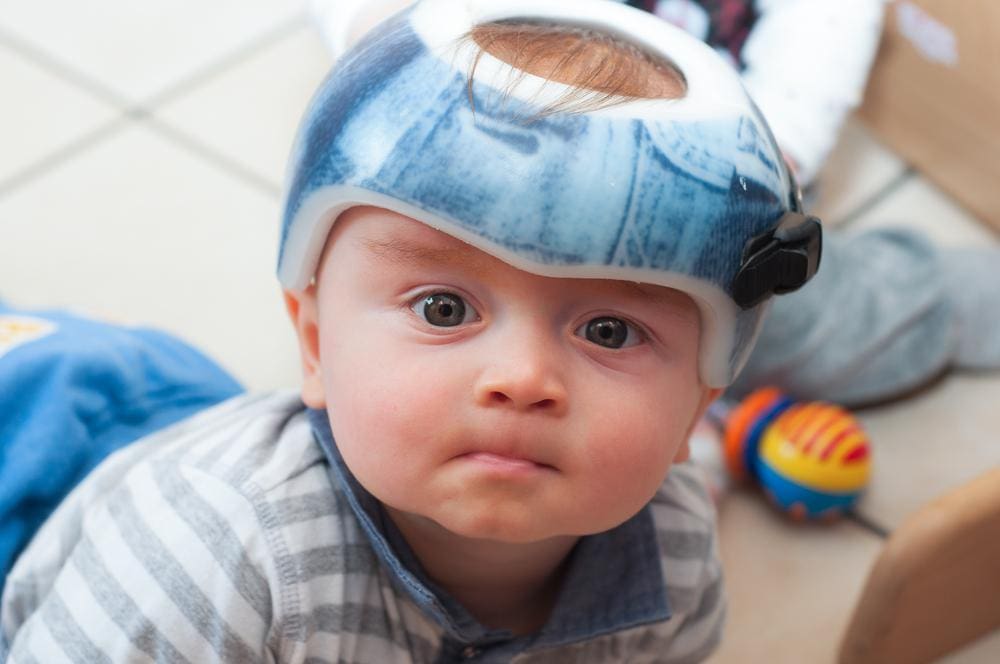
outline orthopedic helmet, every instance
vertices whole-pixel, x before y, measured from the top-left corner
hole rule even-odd
[[[332,224],[346,208],[368,204],[401,213],[466,242],[522,270],[544,276],[625,280],[672,287],[690,295],[701,315],[699,374],[709,387],[730,385],[751,351],[770,295],[800,288],[818,268],[820,244],[819,220],[802,215],[799,193],[766,124],[729,65],[705,45],[676,28],[639,10],[603,0],[424,0],[378,26],[340,59],[315,95],[302,121],[289,166],[277,272],[285,289],[302,290],[310,283]],[[612,34],[672,63],[686,81],[686,93],[679,99],[639,99],[591,112],[536,114],[537,104],[557,100],[568,87],[526,73],[500,104],[498,87],[511,67],[483,52],[470,87],[468,76],[479,48],[462,38],[477,24],[510,19],[581,26]]]

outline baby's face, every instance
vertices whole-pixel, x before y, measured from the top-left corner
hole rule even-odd
[[[401,215],[376,208],[353,208],[337,221],[314,286],[292,308],[302,343],[305,372],[304,400],[312,407],[325,407],[343,459],[362,485],[394,512],[426,518],[459,535],[513,542],[535,541],[558,535],[584,535],[609,529],[632,517],[653,495],[673,463],[686,458],[688,434],[717,391],[704,388],[698,377],[699,316],[693,301],[675,290],[612,280],[548,278],[521,271],[471,246]]]

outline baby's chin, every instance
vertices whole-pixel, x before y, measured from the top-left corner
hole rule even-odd
[[[634,514],[625,515],[620,518],[611,518],[598,522],[575,515],[563,518],[545,514],[538,510],[519,508],[506,510],[493,508],[477,514],[466,511],[460,514],[436,514],[428,517],[433,523],[454,535],[468,539],[485,540],[507,544],[531,544],[562,537],[580,537],[599,533],[618,527]]]

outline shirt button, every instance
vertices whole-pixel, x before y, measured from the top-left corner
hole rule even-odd
[[[462,652],[462,656],[466,659],[472,659],[478,656],[480,652],[475,646],[469,645],[464,648]]]

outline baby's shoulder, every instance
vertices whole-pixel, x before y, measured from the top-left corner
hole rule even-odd
[[[219,645],[192,638],[188,624],[227,637],[226,649],[234,655],[229,661],[257,661],[266,649],[283,659],[302,645],[303,621],[302,586],[316,582],[304,574],[316,548],[328,551],[345,532],[343,501],[332,486],[322,452],[313,439],[305,408],[293,393],[241,396],[137,443],[108,459],[47,522],[14,567],[0,609],[4,633],[11,637],[26,629],[21,645],[29,643],[32,626],[44,618],[46,602],[63,602],[62,610],[79,623],[106,625],[121,615],[120,606],[143,606],[144,615],[118,630],[95,631],[105,640],[95,646],[109,652],[134,652],[152,628],[161,630],[166,643],[192,648]],[[189,661],[213,661],[218,655],[207,652]],[[226,631],[238,623],[237,634]]]
[[[304,405],[293,391],[280,391],[271,393],[245,394],[230,399],[124,447],[103,461],[67,498],[60,510],[78,508],[100,501],[137,477],[151,471],[157,475],[167,472],[201,477],[230,486],[233,490],[261,495],[297,478],[310,467],[324,465],[322,453],[312,437]]]
[[[122,448],[103,461],[63,501],[44,523],[18,560],[7,581],[14,582],[25,577],[42,586],[56,576],[74,550],[97,527],[107,521],[120,521],[127,512],[137,514],[161,536],[171,534],[183,540],[184,533],[217,529],[221,524],[240,520],[244,528],[259,530],[267,516],[280,507],[283,494],[309,493],[301,485],[308,483],[323,487],[327,472],[320,448],[313,441],[303,404],[291,392],[238,396]],[[212,514],[215,525],[206,522],[204,514]]]
[[[683,661],[697,652],[705,656],[714,649],[720,639],[725,617],[725,598],[722,566],[718,546],[715,506],[700,469],[692,462],[674,465],[649,506],[654,522],[662,572],[672,617],[663,627],[663,633],[669,636],[670,648],[687,653]]]
[[[706,601],[715,606],[721,592],[721,561],[719,557],[715,505],[699,468],[689,462],[674,466],[650,504],[662,568],[672,609],[681,614],[700,611]]]
[[[205,412],[145,442],[151,447],[141,460],[147,464],[180,468],[187,472],[201,473],[249,494],[266,495],[289,483],[295,483],[312,469],[315,473],[325,476],[326,461],[321,450],[314,440],[305,407],[295,392],[282,391],[237,397]]]
[[[130,501],[140,507],[147,519],[158,513],[166,520],[179,517],[186,527],[177,530],[176,537],[190,536],[211,537],[225,529],[245,543],[248,551],[256,544],[270,543],[250,557],[280,558],[288,547],[287,537],[302,538],[293,525],[303,518],[313,518],[317,508],[325,515],[343,515],[342,498],[331,482],[328,463],[312,432],[305,406],[293,391],[239,396],[195,417],[181,425],[138,443],[133,464],[125,458],[123,473],[114,468],[114,458],[107,469],[114,478],[95,478],[95,483],[107,485],[93,498],[82,497],[84,520],[100,509]]]

